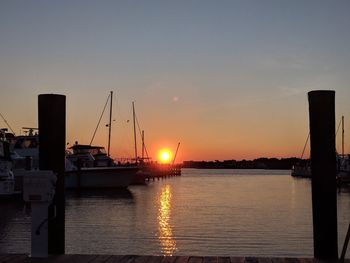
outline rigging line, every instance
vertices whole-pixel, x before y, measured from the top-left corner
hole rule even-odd
[[[139,132],[141,137],[142,137],[142,133],[138,120],[137,116],[135,113],[135,117]],[[148,152],[146,146],[146,145],[143,141],[144,148],[146,155],[147,158],[149,158]]]
[[[109,95],[103,109],[102,113],[100,117],[97,125],[93,134],[92,138],[90,142],[90,147],[92,143],[96,134],[98,128],[104,113],[110,97],[110,93]]]
[[[15,135],[15,133],[7,121],[1,113],[0,112],[0,116],[1,116],[3,120],[14,135]]]
[[[336,138],[342,122],[342,120],[340,120],[335,134],[335,138]],[[336,147],[337,149],[337,144]],[[336,151],[337,153],[337,150]]]
[[[338,132],[341,124],[342,123],[341,119],[340,121],[337,128],[335,136],[336,135],[337,135]]]
[[[311,133],[308,133],[307,139],[304,146],[300,160],[301,158],[302,160],[307,144],[309,140],[310,134]]]

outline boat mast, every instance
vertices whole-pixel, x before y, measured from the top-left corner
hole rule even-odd
[[[109,123],[109,128],[108,143],[108,149],[107,154],[109,158],[110,156],[110,148],[111,134],[112,118],[112,105],[113,91],[111,91],[110,94],[110,108]]]
[[[138,155],[137,154],[137,149],[136,134],[136,123],[135,119],[136,121],[135,111],[134,102],[132,102],[133,114],[133,122],[134,136],[134,140],[135,156],[135,163],[137,164]]]
[[[144,152],[145,148],[144,137],[144,130],[142,130],[142,159],[144,162]]]
[[[15,133],[7,121],[1,113],[0,114],[0,115],[3,120],[14,135],[15,135]]]
[[[172,164],[173,165],[174,165],[176,157],[177,157],[178,150],[180,145],[180,141],[177,146],[177,147],[174,158]]]
[[[342,116],[342,156],[344,156],[344,116]]]

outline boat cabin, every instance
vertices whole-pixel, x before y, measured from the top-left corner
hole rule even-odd
[[[67,159],[69,159],[75,166],[79,167],[103,167],[114,166],[114,164],[113,160],[109,157],[107,155],[105,148],[100,146],[94,146],[88,145],[76,144],[69,148],[71,152],[66,155]]]

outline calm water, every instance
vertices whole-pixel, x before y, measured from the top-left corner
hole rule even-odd
[[[130,186],[128,191],[92,192],[79,196],[69,193],[67,197],[66,214],[66,253],[99,254],[183,255],[220,256],[228,255],[239,256],[313,256],[312,237],[312,225],[310,181],[306,179],[296,179],[291,177],[289,171],[249,170],[207,170],[183,169],[183,176],[152,182],[146,186]],[[2,203],[0,205],[0,252],[19,252],[30,253],[30,216],[26,214],[22,204],[18,202]],[[350,192],[344,188],[338,195],[339,248],[342,247],[350,217]]]

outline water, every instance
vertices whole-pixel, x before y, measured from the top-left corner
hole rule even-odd
[[[313,257],[312,231],[311,190],[310,179],[297,179],[290,176],[290,171],[246,170],[207,170],[183,169],[183,176],[152,182],[146,186],[132,186],[126,191],[97,191],[80,194],[68,193],[66,208],[66,254],[123,254],[156,255],[240,256],[278,256]],[[26,214],[22,202],[0,203],[0,253],[30,253],[30,216]],[[342,247],[350,217],[350,195],[346,188],[338,193],[338,215],[339,249]]]

